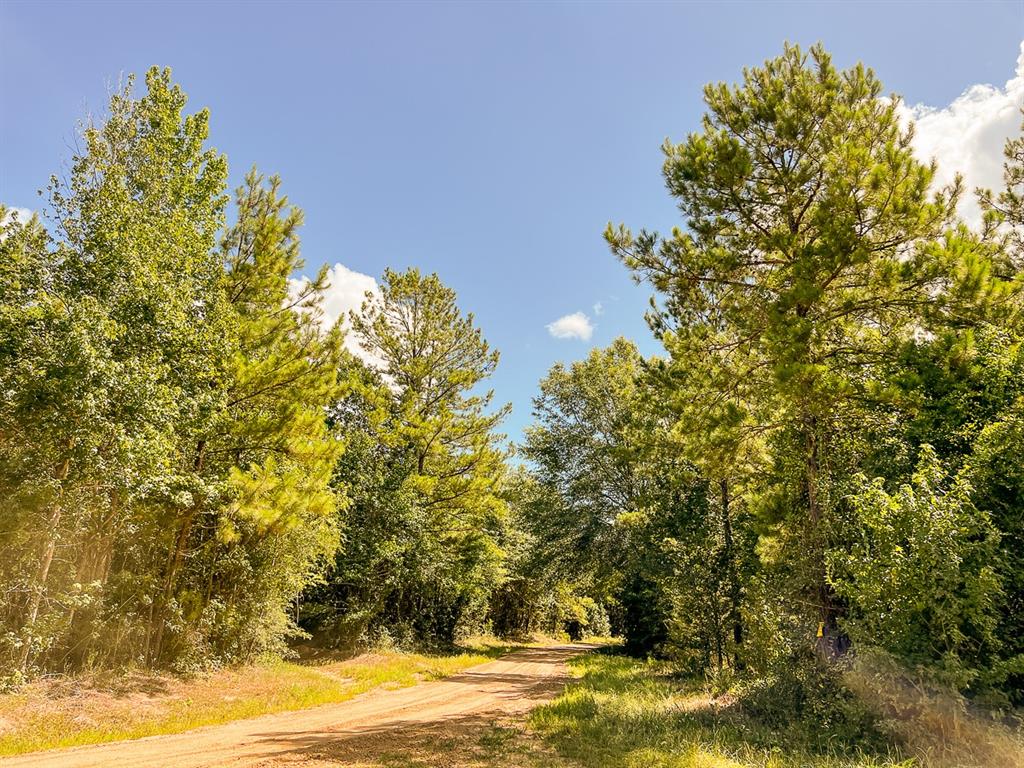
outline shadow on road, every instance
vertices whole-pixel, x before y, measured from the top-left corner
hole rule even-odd
[[[337,766],[366,768],[492,768],[497,764],[505,768],[528,768],[559,765],[551,755],[538,752],[537,745],[522,741],[523,728],[500,711],[454,716],[440,721],[426,722],[406,720],[367,727],[348,734],[334,734],[331,740],[320,737],[273,735],[276,742],[289,741],[293,749],[285,753],[278,752],[267,765],[276,767],[293,765],[314,768]]]
[[[568,679],[563,666],[567,657],[586,649],[578,646],[570,650],[563,648],[523,649],[502,661],[531,664],[521,673],[481,668],[461,673],[441,681],[453,702],[478,692],[485,703],[474,711],[432,716],[427,720],[418,712],[403,712],[348,727],[341,723],[329,732],[311,733],[265,732],[258,737],[274,747],[273,765],[388,767],[402,766],[458,768],[499,764],[506,768],[538,765],[522,738],[521,714],[558,694]],[[443,698],[436,702],[424,703],[424,712],[446,703]],[[549,665],[557,670],[539,674],[535,665]],[[554,765],[552,755],[545,755],[544,765]],[[507,705],[512,701],[518,705],[512,709]]]

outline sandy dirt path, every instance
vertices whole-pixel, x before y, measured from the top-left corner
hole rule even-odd
[[[29,754],[0,760],[0,768],[204,768],[212,766],[296,766],[316,764],[359,765],[376,756],[398,754],[430,734],[521,714],[556,695],[567,681],[566,660],[592,647],[583,644],[524,649],[494,661],[471,668],[452,677],[397,690],[375,690],[343,703],[270,715],[190,731],[180,734]]]

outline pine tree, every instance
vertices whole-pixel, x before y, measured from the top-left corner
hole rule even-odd
[[[221,253],[225,269],[220,286],[228,317],[218,363],[222,378],[222,404],[191,437],[189,488],[207,490],[189,494],[192,503],[180,509],[171,508],[164,525],[175,532],[164,570],[162,591],[151,654],[154,659],[177,656],[188,643],[212,644],[220,654],[239,659],[276,649],[291,627],[287,607],[328,562],[337,548],[336,509],[339,501],[329,481],[343,444],[326,428],[326,409],[339,395],[337,376],[343,334],[337,326],[322,334],[320,304],[326,285],[326,268],[293,295],[289,277],[302,267],[298,234],[303,214],[280,195],[280,179],[267,179],[252,170],[236,194],[238,219],[222,238]],[[186,626],[169,651],[164,641],[164,626]],[[209,637],[192,637],[190,627],[213,627]],[[180,612],[173,619],[167,612],[172,605]]]
[[[493,390],[480,393],[477,388],[494,372],[500,355],[484,340],[472,314],[463,315],[457,306],[455,292],[442,284],[436,275],[425,276],[413,268],[403,273],[385,270],[380,296],[368,296],[360,313],[351,313],[352,326],[363,348],[383,362],[383,375],[393,391],[393,430],[382,438],[409,462],[409,474],[402,484],[423,516],[423,533],[438,543],[438,558],[421,566],[432,572],[415,600],[424,612],[444,613],[436,631],[439,636],[450,640],[459,620],[469,609],[482,610],[486,587],[500,576],[497,569],[500,558],[493,536],[505,509],[497,493],[504,470],[505,451],[499,446],[500,435],[496,431],[510,406],[492,408]]]
[[[987,237],[1001,241],[1010,260],[1007,266],[1008,276],[1012,276],[1012,269],[1018,273],[1024,269],[1024,134],[1007,141],[1004,147],[1004,189],[997,195],[986,189],[977,190],[985,217],[984,230]]]
[[[896,101],[881,99],[881,83],[862,65],[840,73],[819,45],[806,54],[794,46],[759,68],[745,70],[742,86],[709,85],[704,94],[708,109],[701,131],[680,144],[665,143],[664,179],[687,219],[687,231],[677,229],[667,238],[610,226],[605,234],[615,253],[642,279],[650,280],[664,301],[650,319],[683,376],[696,384],[684,390],[697,399],[686,410],[690,426],[700,435],[725,434],[725,445],[784,431],[789,437],[800,478],[791,497],[800,509],[789,521],[806,555],[803,580],[809,598],[817,604],[825,641],[836,634],[837,607],[827,583],[824,565],[830,503],[826,470],[835,420],[845,403],[868,394],[872,382],[862,374],[894,340],[908,336],[942,276],[941,268],[919,246],[938,238],[952,217],[960,186],[932,192],[933,168],[918,162],[911,149],[912,132],[900,127]]]

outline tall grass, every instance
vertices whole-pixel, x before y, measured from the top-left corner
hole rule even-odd
[[[530,724],[559,754],[589,768],[891,768],[917,765],[910,759],[902,758],[894,751],[880,754],[854,745],[813,749],[777,728],[766,726],[744,714],[735,699],[727,696],[712,698],[701,684],[673,677],[671,667],[659,662],[637,660],[609,653],[595,653],[573,660],[572,667],[578,679],[556,701],[534,711]]]
[[[925,671],[909,670],[887,655],[879,652],[862,652],[843,676],[845,685],[862,699],[872,701],[881,716],[881,725],[890,735],[917,756],[920,765],[932,768],[987,768],[1024,766],[1024,736],[1021,731],[1021,718],[1019,713],[981,709]]]

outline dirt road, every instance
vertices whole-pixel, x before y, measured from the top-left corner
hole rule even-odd
[[[343,703],[271,715],[171,735],[32,754],[0,760],[0,768],[205,768],[211,766],[252,766],[359,765],[380,755],[402,755],[407,747],[435,739],[447,729],[464,728],[523,713],[556,695],[567,680],[565,661],[591,647],[582,645],[525,649],[445,679],[393,691],[375,690]]]

